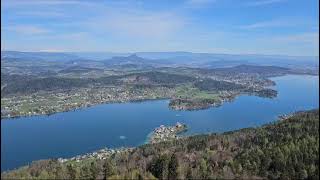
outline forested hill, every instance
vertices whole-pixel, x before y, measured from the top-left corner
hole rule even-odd
[[[51,179],[55,178],[60,179],[81,178],[92,179],[96,178],[123,179],[148,179],[152,178],[167,179],[197,179],[210,178],[227,179],[240,178],[301,179],[319,179],[319,109],[310,111],[300,112],[285,120],[278,121],[258,128],[250,128],[229,132],[222,134],[200,135],[173,141],[156,144],[149,144],[136,148],[132,151],[117,153],[105,160],[88,159],[79,162],[73,161],[62,163],[56,160],[46,160],[34,162],[29,166],[1,174],[1,179],[35,178],[44,179],[48,178]]]

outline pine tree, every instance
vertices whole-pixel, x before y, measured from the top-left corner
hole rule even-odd
[[[206,160],[202,158],[200,161],[200,165],[199,172],[202,178],[207,178],[208,175],[207,170],[207,164]]]
[[[92,178],[95,179],[96,179],[96,178],[98,175],[98,168],[96,163],[95,162],[91,162],[90,167],[90,173]]]
[[[178,160],[175,154],[174,153],[171,157],[168,167],[168,179],[177,179],[178,175]]]
[[[75,168],[70,164],[71,165],[67,165],[67,170],[70,177],[70,179],[76,179],[77,177],[77,173]]]
[[[90,171],[88,167],[87,166],[83,166],[81,169],[80,173],[81,179],[92,179]]]
[[[150,165],[149,166],[148,170],[157,178],[161,179],[165,179],[167,177],[168,171],[167,173],[168,167],[168,163],[169,157],[168,159],[167,155],[161,155],[160,157],[156,157],[152,160]]]
[[[115,175],[115,171],[113,165],[110,160],[111,159],[107,159],[104,164],[103,167],[104,175],[104,179],[106,179],[111,176],[114,175]]]

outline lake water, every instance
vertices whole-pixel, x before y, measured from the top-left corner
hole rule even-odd
[[[293,112],[299,110],[313,109],[319,107],[319,81],[318,76],[298,76],[291,75],[280,77],[272,78],[277,84],[274,88],[279,91],[276,99],[271,99],[242,95],[237,98],[232,102],[226,103],[220,107],[197,111],[173,111],[168,108],[168,100],[148,101],[136,103],[108,104],[99,105],[85,109],[68,112],[59,113],[49,116],[39,116],[2,120],[1,123],[1,171],[18,167],[29,163],[34,160],[63,157],[66,158],[93,151],[106,147],[110,148],[139,146],[144,143],[148,134],[156,127],[162,125],[172,125],[179,121],[185,123],[190,127],[186,134],[192,134],[212,132],[222,132],[241,128],[258,126],[276,120],[278,115]]]

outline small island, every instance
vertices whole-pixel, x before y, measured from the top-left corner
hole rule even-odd
[[[179,134],[186,131],[187,130],[187,126],[184,124],[179,123],[181,122],[177,122],[175,126],[166,126],[162,125],[159,127],[154,129],[151,136],[149,138],[149,143],[156,143],[171,140],[177,139],[179,138],[178,134]]]

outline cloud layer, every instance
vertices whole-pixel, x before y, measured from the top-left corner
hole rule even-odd
[[[299,55],[319,55],[316,50],[318,41],[312,38],[319,37],[319,28],[318,9],[314,8],[318,1],[312,0],[302,3],[294,1],[280,0],[247,0],[241,1],[223,0],[195,0],[173,1],[137,1],[131,0],[117,1],[53,0],[2,0],[2,17],[1,32],[4,37],[0,44],[11,50],[29,50],[36,51],[45,50],[78,51],[113,51],[117,52],[148,51],[184,51],[230,53],[269,53]],[[302,49],[298,53],[297,48]],[[273,43],[278,43],[277,47]]]

